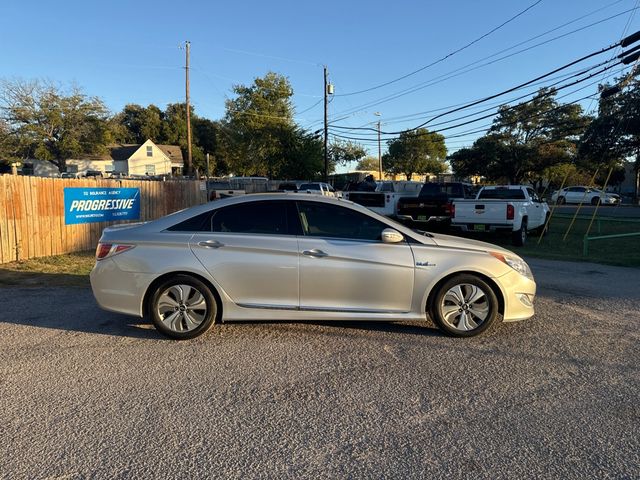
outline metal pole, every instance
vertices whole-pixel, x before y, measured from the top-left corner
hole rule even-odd
[[[324,176],[324,182],[328,182],[328,90],[328,83],[327,79],[328,75],[327,68],[326,66],[323,67],[324,75]]]
[[[207,175],[207,179],[210,175],[210,157],[209,153],[206,153],[206,161]]]
[[[378,129],[377,128],[378,132],[377,131],[378,137],[378,156],[379,176],[379,180],[382,181],[383,180],[382,175],[382,170],[381,149],[381,123],[379,120],[377,123]]]
[[[186,170],[186,175],[189,176],[192,174],[192,155],[191,134],[190,111],[190,89],[189,74],[190,52],[190,42],[186,40],[185,44],[186,54],[186,61],[185,66],[186,78],[185,76],[186,84],[186,111],[187,133],[187,148],[188,152]]]

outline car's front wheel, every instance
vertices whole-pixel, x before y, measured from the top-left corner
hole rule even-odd
[[[449,335],[461,337],[469,337],[477,335],[490,328],[498,316],[498,302],[495,292],[483,279],[474,275],[462,274],[450,278],[439,287],[432,299],[429,311],[430,316],[439,328]]]
[[[152,295],[149,309],[152,321],[159,332],[168,337],[181,340],[194,338],[206,332],[214,322],[218,313],[218,306],[215,298],[208,286],[198,279],[188,275],[181,274],[170,278],[159,284]]]

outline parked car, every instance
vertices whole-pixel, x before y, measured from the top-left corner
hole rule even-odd
[[[324,196],[293,193],[271,193],[233,197],[193,207],[147,223],[118,225],[104,229],[96,251],[96,263],[90,275],[93,292],[100,306],[107,310],[138,316],[148,315],[160,333],[176,339],[193,338],[205,332],[213,323],[252,320],[343,320],[382,321],[401,320],[424,321],[428,314],[445,333],[456,336],[472,336],[483,332],[501,317],[505,321],[523,320],[532,316],[536,285],[528,265],[512,252],[490,244],[443,235],[421,234],[354,203]]]
[[[543,234],[549,214],[549,208],[546,202],[542,201],[530,186],[489,186],[481,188],[475,200],[456,200],[453,204],[451,227],[467,231],[483,232],[492,231],[507,231],[512,233],[512,243],[517,246],[522,246],[526,241],[528,233],[534,231]]]
[[[123,172],[112,172],[109,174],[109,178],[112,179],[124,179],[128,176]]]
[[[612,205],[619,204],[621,199],[619,195],[611,193],[607,193],[599,189],[582,186],[573,186],[564,188],[553,193],[551,197],[552,201],[559,204],[579,204],[583,203],[587,204],[596,205],[600,203],[604,205]]]
[[[353,183],[349,185],[343,193],[344,198],[364,206],[382,215],[393,216],[397,213],[398,199],[409,196],[413,197],[417,196],[422,186],[422,182],[404,181],[381,181],[373,184],[374,191],[362,189],[363,185],[367,186],[366,182]]]
[[[330,185],[326,183],[320,182],[302,183],[298,189],[298,192],[305,193],[334,197],[336,196],[336,192],[334,188]]]
[[[87,170],[84,175],[84,177],[89,178],[103,178],[103,172],[98,170]]]
[[[278,185],[277,191],[285,192],[288,191],[294,192],[298,191],[300,184],[293,182],[283,182]]]
[[[396,216],[401,222],[411,226],[422,226],[438,224],[450,224],[453,208],[453,200],[474,198],[476,194],[474,186],[470,184],[461,182],[443,182],[441,183],[425,183],[422,187],[417,197],[403,197],[398,200]]]
[[[74,179],[78,178],[78,177],[77,173],[69,172],[64,172],[59,176],[62,178],[70,178]]]

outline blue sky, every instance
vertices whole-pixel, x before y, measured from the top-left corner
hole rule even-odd
[[[513,21],[468,48],[423,71],[385,87],[357,95],[337,96],[382,84],[422,67],[474,40],[536,2],[535,0],[435,1],[274,1],[215,2],[205,1],[28,1],[5,2],[0,11],[0,77],[45,78],[64,84],[77,83],[87,94],[101,97],[112,111],[118,111],[127,103],[164,105],[184,100],[184,52],[177,47],[185,40],[192,41],[191,95],[197,114],[213,119],[220,119],[233,84],[247,84],[270,70],[286,75],[292,84],[298,124],[313,130],[322,126],[322,64],[327,64],[336,95],[330,105],[330,120],[345,126],[368,126],[379,119],[373,114],[379,111],[383,130],[393,131],[415,126],[435,113],[400,119],[396,117],[442,108],[487,96],[525,81],[610,44],[640,28],[640,14],[634,14],[640,0],[544,0]],[[492,60],[615,15],[609,20],[507,58],[377,105],[368,105],[391,95],[425,83],[568,22],[575,22],[486,61]],[[477,133],[446,140],[450,152],[472,142]],[[568,102],[597,91],[594,85],[561,99]],[[447,131],[450,136],[471,130],[473,125]],[[611,51],[583,65],[611,58]],[[377,152],[374,140],[366,143],[372,154]],[[585,109],[596,107],[596,102],[583,101]]]

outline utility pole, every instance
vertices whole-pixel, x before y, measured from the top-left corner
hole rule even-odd
[[[382,175],[382,169],[381,148],[381,123],[379,120],[377,123],[378,130],[377,135],[378,133],[378,156],[379,176],[379,180],[382,181],[383,180]]]
[[[382,175],[382,169],[381,148],[381,122],[382,121],[378,120],[377,125],[378,148],[378,160],[379,176],[379,180],[382,181],[383,180]],[[374,112],[374,116],[375,115],[379,117],[381,116],[381,112]]]
[[[326,64],[323,68],[324,74],[324,183],[328,182],[328,80],[327,82],[328,74]]]
[[[207,179],[210,175],[210,166],[209,153],[206,153],[206,165]]]
[[[188,154],[187,156],[186,175],[190,176],[193,170],[192,161],[191,129],[190,114],[190,88],[189,75],[190,53],[190,41],[185,41],[186,60],[185,67],[185,71],[186,75],[185,79],[186,83],[186,110],[187,132],[187,144]]]

